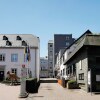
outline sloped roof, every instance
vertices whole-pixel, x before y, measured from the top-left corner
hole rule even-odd
[[[68,60],[69,61],[82,47],[87,45],[90,46],[90,45],[93,46],[100,46],[100,35],[86,34],[86,35],[82,37],[72,45],[74,48],[68,55],[68,59],[63,63],[66,64]],[[69,47],[69,49],[70,49],[70,48]]]
[[[31,34],[0,34],[0,47],[8,47],[10,46],[8,46],[6,44],[6,40],[3,40],[3,36],[6,36],[8,38],[8,42],[9,40],[12,44],[12,46],[9,47],[21,47],[22,47],[22,41],[24,41],[31,47],[38,47],[39,45],[39,38]],[[17,35],[18,36],[20,36],[22,40],[16,40]]]
[[[84,45],[91,45],[100,46],[100,35],[87,35],[84,42]]]

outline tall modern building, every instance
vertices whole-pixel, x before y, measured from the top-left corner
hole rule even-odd
[[[70,44],[72,44],[75,40],[76,39],[72,38],[72,34],[54,34],[54,66],[55,68],[56,60],[57,56],[60,50],[63,49],[67,48]],[[56,74],[56,72],[54,73]],[[55,76],[56,76],[57,75],[55,75]]]
[[[74,43],[72,42],[76,39],[72,38],[72,34],[54,34],[54,57],[55,61],[56,61],[56,57],[57,55],[61,48],[62,49],[63,49],[67,47],[72,43]],[[55,63],[56,63],[56,62],[55,62]]]
[[[47,78],[48,76],[48,58],[46,57],[40,57],[40,77],[43,78]]]
[[[54,45],[53,40],[49,40],[48,43],[48,71],[49,77],[53,77],[54,75],[54,66],[53,68],[54,65],[54,61],[53,57],[54,53]]]

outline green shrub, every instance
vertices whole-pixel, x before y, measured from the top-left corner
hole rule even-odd
[[[79,84],[76,84],[78,83],[74,80],[69,80],[71,81],[68,81],[67,85],[68,89],[79,89]]]
[[[74,80],[69,80],[68,83],[71,84],[76,84],[78,83]]]

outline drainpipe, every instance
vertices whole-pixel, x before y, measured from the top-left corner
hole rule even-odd
[[[37,74],[36,65],[37,67],[37,63],[36,60],[37,62],[37,58],[36,55],[37,57],[36,51],[36,47],[35,50],[35,78]]]

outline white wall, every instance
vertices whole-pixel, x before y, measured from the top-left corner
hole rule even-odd
[[[30,51],[31,55],[31,60],[28,64],[28,62],[24,62],[24,48],[20,49],[22,48],[6,48],[4,49],[0,48],[0,54],[3,54],[1,53],[5,54],[5,62],[0,62],[0,66],[3,65],[5,66],[5,71],[4,69],[5,73],[5,78],[7,76],[6,72],[7,74],[7,71],[11,71],[11,68],[17,68],[17,74],[20,78],[21,72],[21,68],[23,63],[27,69],[27,67],[30,68],[32,72],[32,77],[36,77],[35,74],[36,73],[35,67],[37,67],[37,70],[40,68],[38,68],[39,66],[39,54],[36,54],[36,59],[35,56],[35,49],[32,48]],[[11,62],[11,54],[16,54],[17,52],[18,56],[18,62]],[[36,71],[38,72],[38,76],[39,76],[39,72],[40,71]],[[36,66],[35,64],[35,58],[36,60]],[[28,66],[29,63],[29,67]]]

